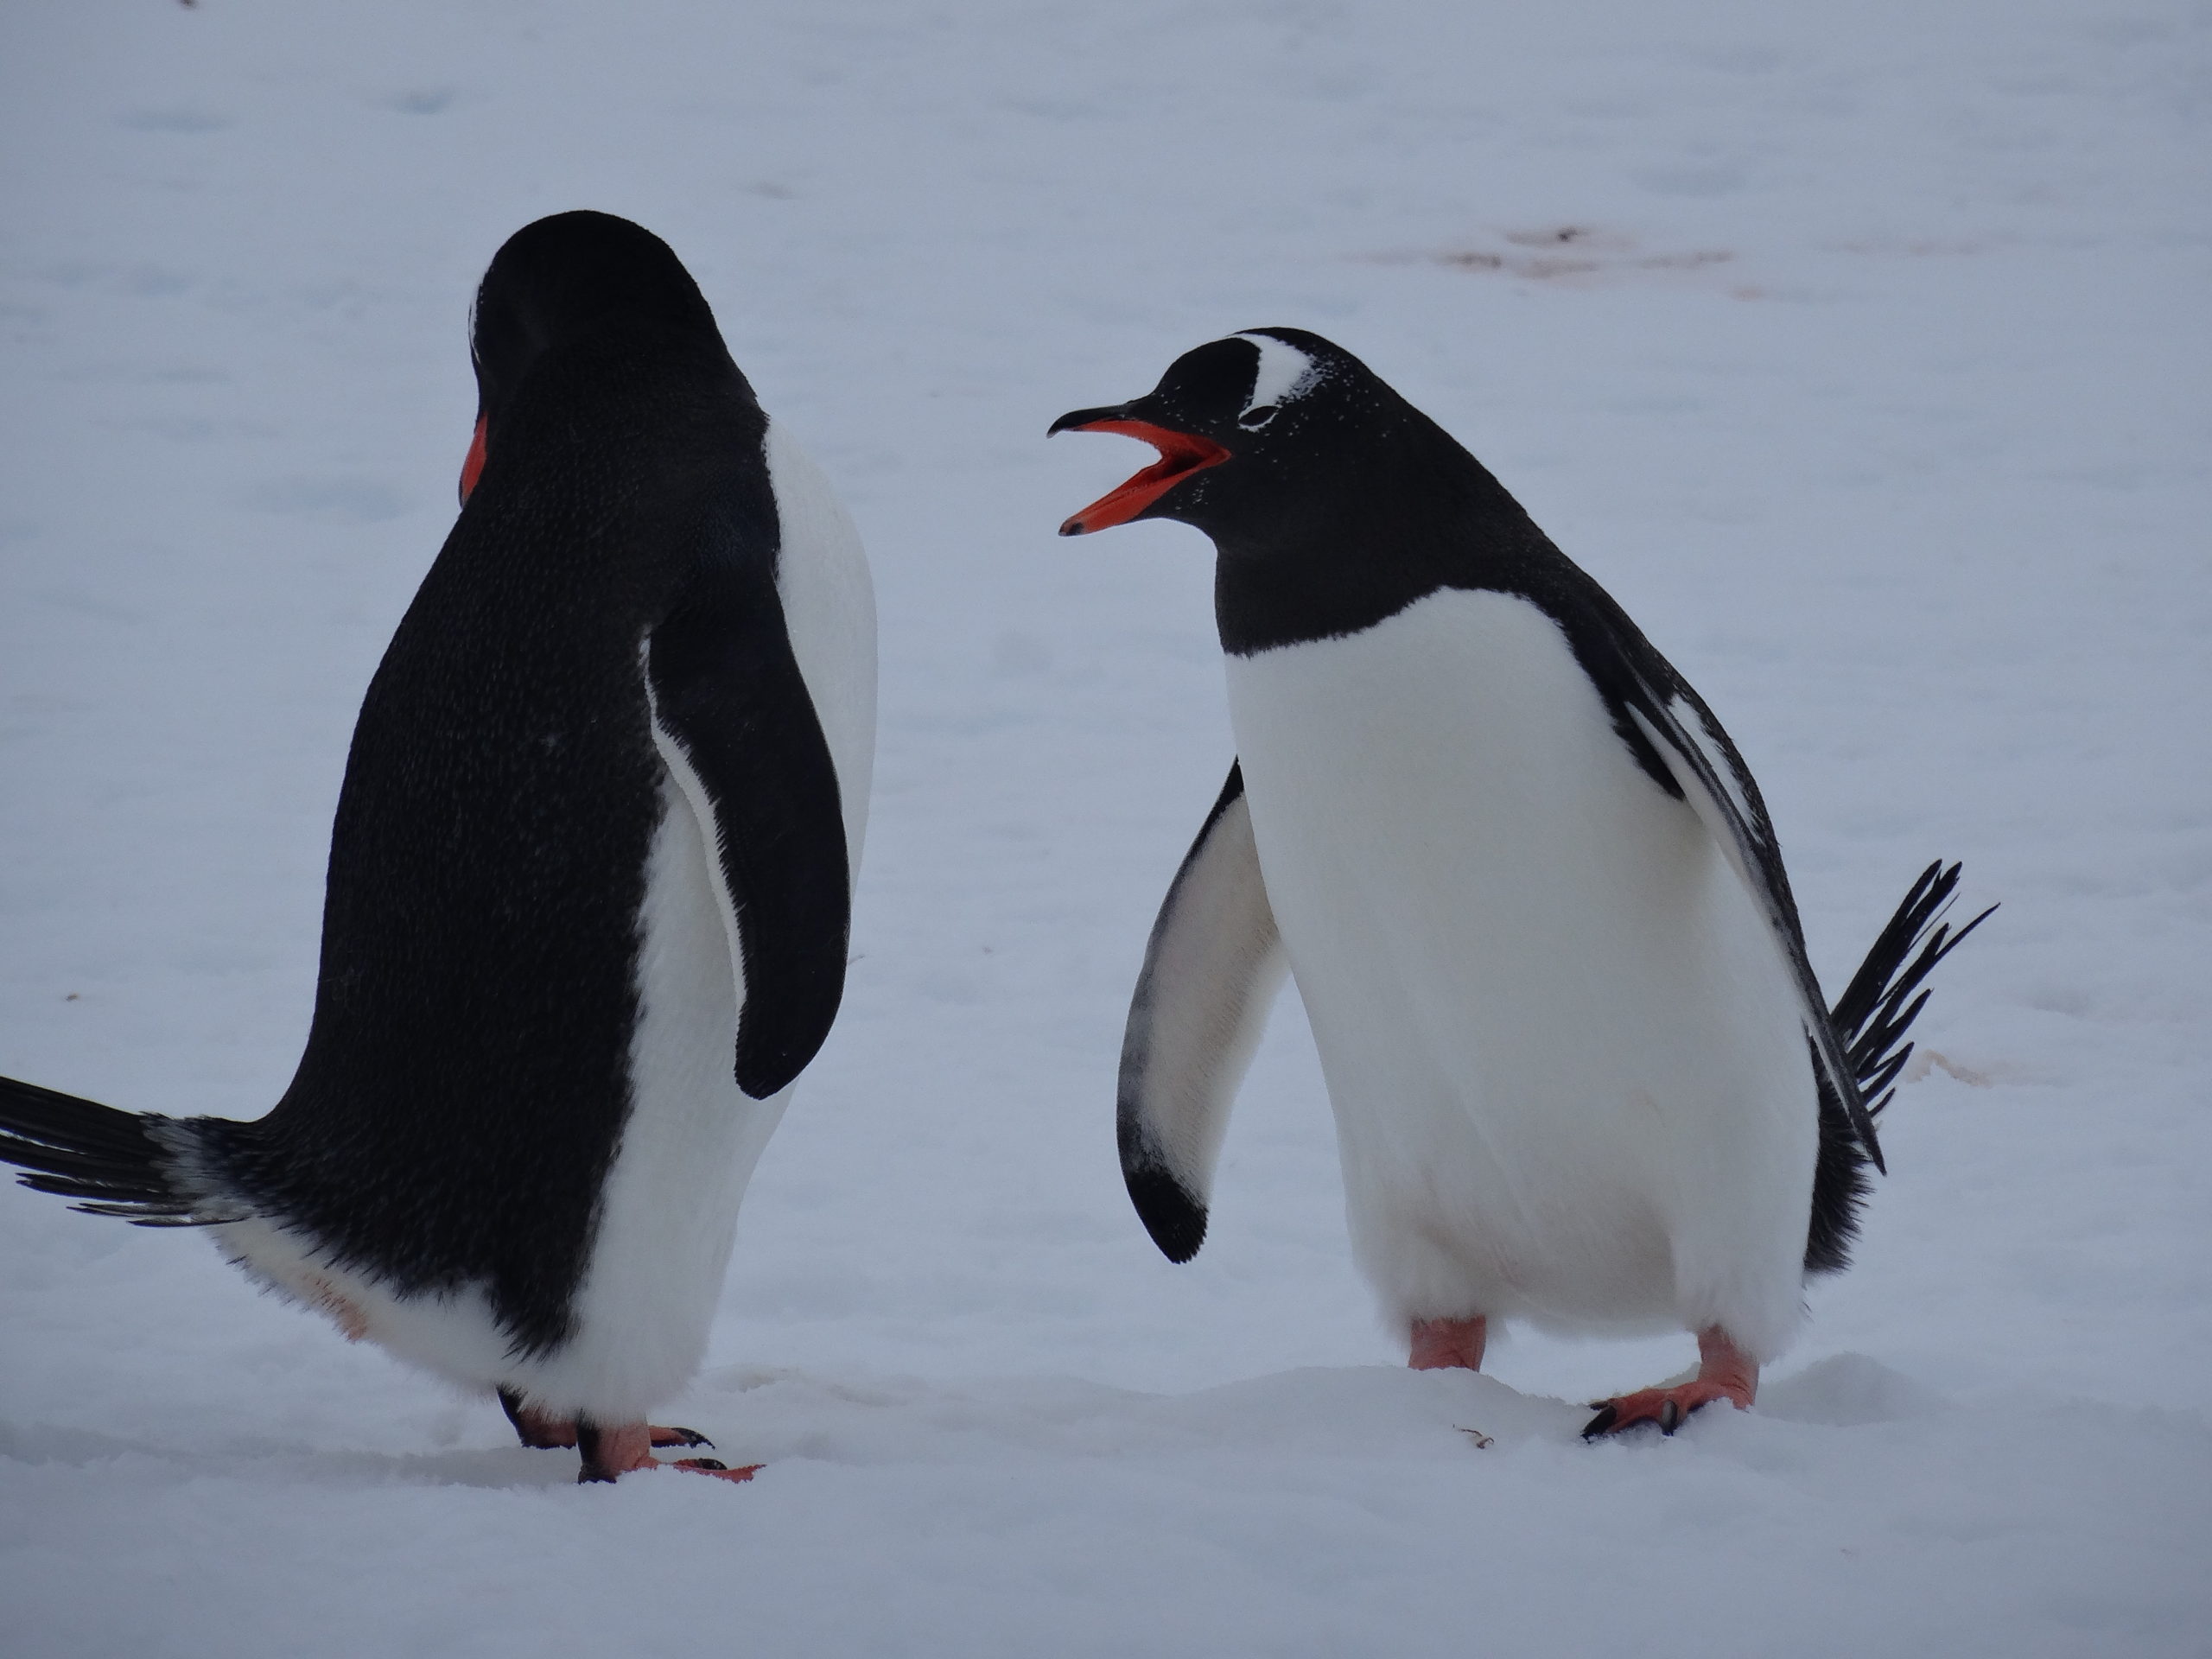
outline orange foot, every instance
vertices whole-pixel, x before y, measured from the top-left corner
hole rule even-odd
[[[1712,1326],[1699,1333],[1700,1363],[1698,1376],[1688,1382],[1667,1387],[1649,1389],[1608,1400],[1592,1402],[1597,1412],[1581,1433],[1586,1440],[1610,1435],[1644,1422],[1656,1423],[1663,1434],[1672,1435],[1688,1415],[1716,1401],[1726,1400],[1740,1408],[1749,1409],[1755,1397],[1759,1364],[1739,1349],[1719,1326]]]
[[[578,1484],[610,1483],[633,1471],[671,1467],[738,1482],[749,1480],[764,1465],[757,1464],[733,1469],[714,1459],[681,1459],[664,1465],[652,1455],[657,1431],[645,1423],[601,1426],[580,1419],[576,1426],[581,1462]]]
[[[524,1404],[520,1393],[503,1388],[498,1391],[500,1402],[524,1446],[534,1449],[570,1449],[579,1446],[576,1421],[547,1414]],[[714,1446],[714,1442],[696,1430],[679,1427],[647,1426],[651,1446],[657,1448]]]
[[[735,1483],[748,1482],[766,1465],[757,1464],[732,1468],[714,1459],[689,1459],[674,1460],[664,1465],[711,1476],[716,1478]]]

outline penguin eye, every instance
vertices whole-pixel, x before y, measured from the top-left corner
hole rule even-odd
[[[1272,421],[1279,412],[1279,406],[1271,404],[1248,410],[1238,416],[1238,424],[1247,429],[1259,429]]]

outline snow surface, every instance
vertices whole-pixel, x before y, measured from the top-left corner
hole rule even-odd
[[[138,1109],[257,1116],[286,1084],[309,1013],[327,829],[359,692],[447,525],[474,409],[462,332],[473,283],[503,237],[543,212],[598,206],[662,232],[700,276],[741,363],[842,491],[871,546],[882,604],[884,726],[848,1010],[755,1179],[705,1376],[671,1414],[768,1470],[745,1488],[669,1474],[578,1490],[568,1457],[517,1449],[500,1418],[250,1289],[200,1241],[71,1215],[41,1194],[0,1189],[0,1598],[11,1655],[2173,1655],[2212,1652],[2212,1303],[2206,578],[2208,9],[2198,0],[1883,0],[1852,8],[1620,0],[1548,7],[1452,0],[1027,0],[18,2],[0,17],[0,1071]],[[1154,909],[1230,758],[1204,543],[1172,525],[1065,543],[1053,527],[1145,458],[1133,445],[1041,436],[1058,412],[1132,397],[1193,344],[1276,323],[1339,339],[1470,444],[1701,687],[1759,772],[1832,987],[1929,857],[1964,857],[1971,896],[2006,907],[1943,972],[1856,1270],[1812,1291],[1812,1322],[1752,1414],[1585,1448],[1575,1402],[1677,1370],[1689,1343],[1507,1344],[1489,1376],[1408,1372],[1349,1265],[1326,1103],[1296,1008],[1280,1012],[1230,1133],[1207,1249],[1185,1268],[1158,1257],[1121,1192],[1110,1120],[1120,1023]]]

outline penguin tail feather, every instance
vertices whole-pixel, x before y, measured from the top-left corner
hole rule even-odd
[[[1877,938],[1849,985],[1830,1010],[1832,1027],[1872,1119],[1878,1117],[1893,1097],[1895,1083],[1914,1050],[1906,1035],[1929,999],[1925,982],[1936,966],[1997,907],[1993,906],[1958,927],[1945,919],[1960,879],[1961,866],[1937,861],[1923,872]],[[1847,1108],[1817,1065],[1820,1130],[1805,1264],[1808,1274],[1833,1274],[1846,1268],[1867,1196],[1869,1159]]]
[[[177,1136],[191,1133],[187,1126],[159,1116],[122,1110],[14,1079],[0,1077],[0,1160],[22,1169],[17,1181],[35,1190],[79,1200],[71,1207],[86,1213],[119,1217],[143,1226],[198,1226],[226,1217],[210,1214],[178,1178]]]
[[[1929,997],[1924,984],[1935,968],[1999,907],[1992,905],[1960,927],[1944,919],[1954,901],[1962,867],[1936,861],[1923,872],[1875,941],[1856,974],[1831,1010],[1830,1020],[1868,1106],[1869,1117],[1878,1116],[1893,1098],[1895,1081],[1911,1055],[1914,1045],[1904,1039]]]

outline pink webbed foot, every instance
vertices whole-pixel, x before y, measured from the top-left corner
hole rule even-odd
[[[603,1427],[579,1418],[576,1424],[577,1443],[581,1459],[578,1484],[612,1483],[626,1473],[659,1466],[652,1455],[649,1426],[643,1422]]]
[[[652,1456],[654,1430],[644,1422],[602,1427],[581,1419],[577,1424],[577,1443],[581,1457],[578,1484],[612,1483],[623,1475],[639,1471],[670,1467],[736,1482],[748,1481],[764,1465],[757,1464],[734,1469],[715,1459],[688,1459],[663,1463]]]
[[[719,1479],[736,1483],[750,1481],[765,1465],[756,1464],[733,1468],[714,1459],[689,1459],[671,1461],[664,1466],[708,1475]]]
[[[1656,1422],[1664,1434],[1671,1435],[1690,1414],[1717,1400],[1727,1400],[1742,1408],[1750,1402],[1735,1391],[1700,1379],[1668,1388],[1647,1389],[1607,1401],[1592,1402],[1599,1410],[1583,1431],[1583,1439],[1595,1439],[1647,1422]]]
[[[1641,1390],[1613,1399],[1592,1402],[1597,1413],[1581,1432],[1585,1440],[1607,1436],[1643,1423],[1656,1423],[1663,1434],[1672,1435],[1690,1414],[1722,1399],[1740,1408],[1748,1409],[1755,1399],[1759,1367],[1716,1325],[1699,1333],[1700,1363],[1697,1377],[1682,1383]]]
[[[1415,1319],[1412,1324],[1409,1368],[1421,1370],[1459,1368],[1479,1371],[1486,1343],[1486,1317],[1478,1316],[1465,1319]]]
[[[533,1449],[572,1449],[579,1446],[576,1421],[551,1414],[526,1405],[518,1392],[503,1388],[498,1390],[499,1399],[522,1445]],[[713,1448],[714,1441],[689,1427],[647,1425],[652,1447]]]

